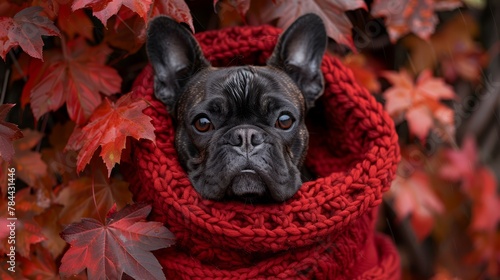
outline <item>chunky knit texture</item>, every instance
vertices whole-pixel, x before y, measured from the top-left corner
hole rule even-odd
[[[332,56],[325,55],[322,66],[326,84],[324,96],[319,100],[320,106],[309,116],[310,144],[306,164],[320,179],[304,183],[296,195],[284,203],[265,205],[248,205],[237,202],[218,202],[200,199],[179,164],[174,146],[174,132],[171,119],[164,106],[153,96],[153,71],[149,65],[136,80],[133,90],[136,97],[144,98],[152,105],[143,111],[151,117],[157,136],[156,142],[142,141],[133,143],[133,163],[124,167],[136,201],[150,201],[153,206],[151,219],[162,222],[177,236],[176,245],[156,253],[168,279],[276,278],[285,279],[309,278],[320,279],[399,279],[399,259],[391,240],[374,232],[374,223],[383,192],[387,191],[395,173],[399,155],[397,137],[391,120],[369,92],[356,83],[351,72]],[[214,66],[228,66],[246,64],[263,65],[272,52],[281,30],[269,26],[239,27],[196,34],[205,55]]]

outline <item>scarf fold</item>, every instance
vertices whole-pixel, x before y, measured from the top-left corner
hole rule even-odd
[[[322,65],[325,81],[325,94],[316,102],[320,105],[308,117],[310,140],[306,164],[319,178],[304,183],[296,195],[284,203],[265,205],[248,205],[238,202],[218,202],[201,199],[189,182],[188,177],[179,164],[174,146],[174,132],[171,119],[163,104],[155,99],[153,93],[153,70],[148,65],[134,82],[133,93],[136,98],[144,98],[152,105],[143,111],[151,117],[156,133],[156,143],[144,140],[132,143],[132,162],[123,166],[135,201],[147,201],[153,204],[152,220],[163,222],[176,235],[176,245],[156,253],[168,279],[246,278],[373,279],[399,279],[399,257],[391,241],[374,231],[377,209],[395,174],[399,153],[397,137],[392,121],[368,91],[356,83],[351,72],[332,56],[325,55]],[[274,48],[281,30],[270,26],[238,27],[195,34],[206,57],[214,66],[253,65],[264,65]]]

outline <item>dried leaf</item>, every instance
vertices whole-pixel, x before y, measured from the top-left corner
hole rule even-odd
[[[151,210],[151,206],[140,205],[136,204],[125,208],[108,218],[105,224],[93,219],[84,218],[80,223],[68,225],[61,235],[71,246],[62,258],[60,272],[62,277],[78,274],[86,268],[89,279],[121,279],[123,272],[135,279],[165,279],[161,265],[150,251],[168,247],[174,243],[174,235],[158,222],[146,222],[146,218]]]
[[[57,27],[45,16],[41,16],[40,12],[44,9],[40,7],[28,7],[17,13],[13,18],[5,17],[0,17],[0,56],[5,60],[7,54],[12,47],[19,46],[28,54],[33,57],[40,59],[42,59],[42,49],[44,44],[41,36],[60,36],[60,33]]]

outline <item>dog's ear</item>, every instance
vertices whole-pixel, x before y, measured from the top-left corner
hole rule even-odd
[[[314,14],[307,14],[298,18],[281,36],[272,55],[268,60],[267,64],[281,69],[287,73],[296,83],[303,93],[307,104],[308,109],[314,106],[314,102],[323,92],[324,82],[322,73],[320,68],[322,59],[326,48],[327,38],[325,27],[320,17]]]
[[[187,28],[168,17],[164,16],[160,16],[155,18],[150,22],[148,27],[146,48],[149,59],[154,69],[154,84],[155,96],[166,105],[167,109],[173,114],[176,102],[182,91],[183,86],[185,85],[191,76],[201,69],[210,65],[204,57],[198,44]]]

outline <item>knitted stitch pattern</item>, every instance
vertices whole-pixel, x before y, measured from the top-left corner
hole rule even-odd
[[[202,199],[193,188],[178,161],[174,145],[174,131],[171,118],[163,105],[153,96],[153,70],[148,65],[134,83],[133,94],[138,98],[144,98],[152,105],[143,111],[151,117],[156,132],[156,143],[144,140],[133,143],[132,163],[124,166],[135,200],[152,202],[153,210],[150,218],[164,223],[176,235],[176,245],[156,253],[168,279],[246,279],[251,278],[298,279],[399,279],[399,256],[388,238],[374,233],[374,223],[383,192],[387,191],[394,176],[399,158],[399,149],[392,121],[368,91],[356,83],[351,72],[332,56],[325,55],[322,65],[325,81],[325,94],[318,100],[319,105],[309,117],[310,142],[306,165],[320,178],[314,181],[305,182],[295,196],[283,203],[264,205],[251,205],[238,202],[219,202]],[[271,54],[281,30],[270,26],[238,27],[195,34],[205,55],[215,67],[248,64],[263,65]]]

